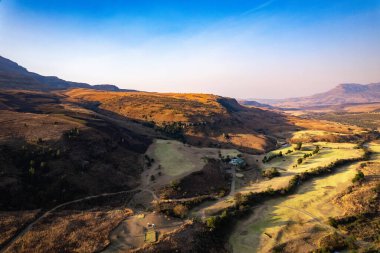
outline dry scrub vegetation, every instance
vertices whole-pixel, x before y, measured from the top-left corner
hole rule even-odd
[[[4,244],[5,242],[15,235],[18,230],[23,228],[26,225],[35,219],[39,211],[37,210],[33,210],[35,211],[24,211],[4,212],[0,212],[0,235],[1,233],[0,241],[0,245]]]
[[[132,211],[128,209],[112,209],[114,210],[78,211],[62,211],[51,214],[43,220],[35,224],[31,230],[30,230],[20,238],[6,251],[7,253],[16,252],[97,252],[105,248],[109,242],[108,236],[111,230],[124,219],[131,215]]]

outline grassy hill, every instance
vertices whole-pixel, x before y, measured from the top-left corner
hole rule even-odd
[[[280,142],[292,137],[292,132],[307,129],[315,129],[329,132],[352,133],[345,125],[322,121],[308,120],[286,115],[274,110],[243,107],[235,99],[207,94],[186,94],[164,93],[132,92],[108,92],[85,89],[73,89],[63,93],[68,101],[75,102],[110,115],[120,115],[149,125],[157,130],[163,131],[175,138],[179,138],[189,143],[200,146],[234,148],[254,153],[261,152],[274,148]],[[360,131],[357,127],[354,131]]]
[[[128,122],[122,124],[70,103],[64,102],[60,96],[51,93],[27,91],[2,91],[0,95],[0,146],[0,209],[5,210],[30,209],[50,206],[62,202],[99,193],[130,189],[136,186],[143,167],[142,156],[151,142],[150,129],[144,132],[145,126],[138,125],[139,132],[134,131],[133,124],[129,127]]]

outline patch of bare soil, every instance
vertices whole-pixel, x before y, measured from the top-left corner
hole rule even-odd
[[[153,229],[148,227],[148,224],[154,224],[154,230],[159,240],[162,236],[176,229],[182,225],[183,221],[179,219],[170,218],[162,214],[155,213],[151,213],[143,212],[129,217],[117,226],[111,233],[109,237],[111,242],[107,248],[102,253],[119,252],[124,252],[141,247],[145,244],[145,235],[148,231]]]
[[[108,235],[112,229],[124,219],[131,215],[132,211],[128,209],[112,209],[114,210],[80,211],[62,211],[51,214],[44,219],[37,223],[27,232],[5,251],[8,253],[15,252],[93,252],[99,251],[106,247],[109,243]]]

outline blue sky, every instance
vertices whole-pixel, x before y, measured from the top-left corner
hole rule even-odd
[[[152,1],[140,0],[136,1],[60,0],[1,0],[0,5],[0,55],[15,61],[32,71],[47,75],[55,75],[64,79],[92,83],[112,83],[122,87],[149,91],[174,92],[202,92],[241,98],[277,98],[309,95],[327,90],[339,83],[348,82],[368,83],[380,81],[380,0],[318,0],[190,1]]]

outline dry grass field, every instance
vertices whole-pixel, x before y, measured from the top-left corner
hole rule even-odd
[[[96,252],[101,250],[106,247],[109,243],[108,235],[113,228],[123,220],[132,214],[132,211],[128,209],[112,209],[114,210],[78,211],[62,211],[51,214],[40,222],[35,224],[29,231],[11,245],[6,251],[7,253],[14,252]]]
[[[0,245],[4,244],[6,241],[16,234],[17,231],[21,229],[27,224],[34,220],[39,211],[40,210],[31,210],[29,211],[22,211],[4,212],[0,212],[0,235],[1,233],[0,241]]]

